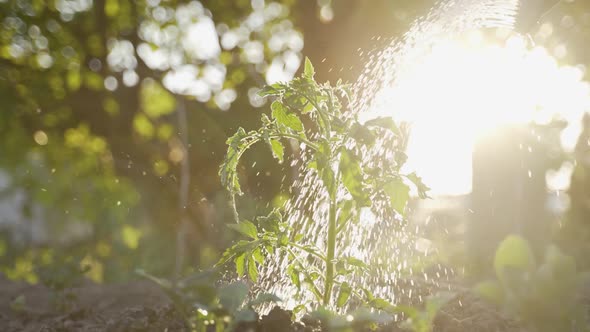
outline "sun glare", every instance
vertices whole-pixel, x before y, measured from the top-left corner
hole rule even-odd
[[[581,116],[590,106],[590,85],[583,81],[584,68],[559,65],[557,60],[542,47],[531,47],[526,37],[515,35],[500,42],[492,42],[479,31],[474,31],[460,38],[441,41],[420,59],[412,59],[412,63],[403,65],[394,85],[381,91],[376,98],[373,115],[391,115],[399,121],[406,121],[412,123],[412,135],[408,148],[409,161],[408,167],[418,172],[431,187],[433,195],[459,195],[471,192],[471,159],[473,146],[479,136],[503,125],[534,122],[547,124],[554,116],[568,121],[569,125],[562,133],[562,144],[566,150],[572,150],[577,138]]]

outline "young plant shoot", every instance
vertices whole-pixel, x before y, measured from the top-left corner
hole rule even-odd
[[[377,118],[361,123],[354,112],[344,110],[349,101],[348,87],[339,82],[333,87],[329,83],[319,84],[314,80],[314,68],[307,58],[303,75],[287,83],[279,83],[268,86],[261,90],[260,96],[274,98],[271,107],[271,118],[263,113],[261,128],[248,132],[241,128],[227,140],[228,148],[225,159],[218,172],[222,182],[232,197],[236,224],[229,226],[249,239],[241,240],[225,252],[219,264],[234,261],[238,276],[247,275],[255,283],[258,278],[258,267],[265,263],[265,259],[279,250],[291,260],[287,269],[292,283],[299,289],[303,282],[316,300],[315,304],[327,307],[343,307],[353,295],[366,302],[365,293],[354,291],[347,277],[351,270],[363,271],[367,263],[352,257],[344,257],[337,249],[337,242],[362,207],[368,207],[376,197],[384,197],[393,215],[403,215],[409,197],[410,185],[414,185],[420,197],[426,197],[427,188],[415,174],[402,175],[399,170],[405,161],[404,143],[395,151],[396,159],[387,162],[388,167],[378,167],[363,161],[362,152],[374,147],[377,137],[389,135],[402,142],[407,142],[407,130],[400,129],[391,118]],[[237,169],[239,161],[246,151],[256,143],[266,143],[274,156],[280,163],[287,159],[285,145],[286,141],[293,141],[310,155],[300,172],[314,170],[321,181],[329,205],[327,219],[327,236],[322,242],[326,244],[320,248],[302,242],[302,235],[295,232],[288,222],[284,221],[280,211],[275,210],[265,217],[256,218],[255,222],[240,219],[235,203],[235,195],[242,195]],[[303,251],[321,262],[320,270],[310,269],[306,262],[297,259],[295,253]],[[339,289],[339,294],[334,296],[334,288]]]

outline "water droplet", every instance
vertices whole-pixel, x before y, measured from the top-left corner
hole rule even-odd
[[[47,134],[43,131],[41,130],[39,130],[35,132],[33,137],[35,142],[40,145],[43,146],[44,146],[48,144],[48,138]]]

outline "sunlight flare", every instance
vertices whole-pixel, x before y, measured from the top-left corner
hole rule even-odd
[[[568,152],[572,150],[580,130],[579,121],[583,112],[589,109],[590,101],[589,84],[583,80],[584,68],[559,65],[556,59],[541,47],[531,47],[529,42],[524,36],[514,35],[501,43],[488,41],[481,31],[473,31],[458,38],[443,40],[435,45],[428,54],[402,67],[395,84],[378,92],[371,116],[392,116],[399,121],[406,121],[412,124],[412,134],[408,148],[409,160],[408,167],[417,171],[432,188],[433,195],[459,195],[471,192],[471,160],[472,150],[477,138],[503,125],[520,124],[531,122],[546,123],[555,118],[566,120],[569,124],[562,134],[562,145]]]

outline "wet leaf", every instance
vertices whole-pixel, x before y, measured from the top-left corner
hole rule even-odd
[[[260,249],[260,246],[253,251],[252,252],[252,256],[255,261],[259,264],[264,264],[264,257]]]
[[[258,240],[258,232],[256,227],[252,222],[245,220],[244,220],[239,223],[235,224],[229,224],[228,227],[254,240]]]
[[[397,135],[400,135],[400,131],[394,120],[390,117],[379,117],[374,119],[365,122],[365,126],[370,127],[382,127],[380,128],[386,129]]]
[[[343,260],[348,264],[357,267],[362,268],[366,268],[368,267],[366,263],[359,259],[354,257],[347,257]]]
[[[421,178],[416,173],[412,173],[408,175],[406,175],[406,178],[412,182],[416,187],[420,198],[425,199],[425,198],[429,198],[428,193],[429,190],[430,192],[430,188],[424,184]]]
[[[249,258],[248,259],[248,275],[251,281],[253,282],[257,282],[258,278],[258,269],[256,265],[256,263],[251,257]]]
[[[254,306],[267,303],[275,303],[282,302],[282,299],[276,295],[271,293],[260,293],[256,298],[249,303],[250,306]]]
[[[309,79],[313,79],[315,74],[315,70],[309,58],[306,57],[305,59],[304,70],[304,76]]]
[[[284,159],[284,148],[281,142],[277,140],[273,139],[270,139],[270,144],[273,156],[275,158],[280,162],[278,163],[282,163]]]
[[[348,191],[356,201],[360,207],[369,205],[368,197],[364,191],[363,176],[359,161],[353,154],[346,150],[341,151],[340,170],[342,174],[342,182]]]
[[[238,311],[233,315],[234,317],[235,322],[253,322],[257,321],[258,317],[255,311],[251,309],[244,309]]]
[[[358,142],[362,144],[367,146],[371,146],[375,143],[376,139],[376,135],[369,128],[358,123],[354,123],[349,130],[349,135]]]
[[[380,298],[374,298],[369,301],[369,304],[372,308],[385,311],[386,312],[394,313],[398,311],[397,307],[393,305],[388,301],[384,299]]]
[[[299,274],[299,270],[295,267],[295,264],[290,264],[287,269],[287,273],[292,283],[299,289],[301,288],[301,282]]]
[[[321,169],[320,172],[321,178],[324,185],[328,191],[332,195],[335,191],[335,185],[334,173],[332,169],[328,167]]]
[[[237,168],[240,156],[247,147],[244,142],[248,135],[243,128],[239,128],[237,132],[226,141],[228,148],[224,160],[219,169],[219,174],[222,183],[230,193],[241,194],[241,190],[238,177]]]
[[[247,285],[243,281],[239,281],[224,286],[219,289],[218,295],[221,306],[231,312],[236,312],[242,305],[246,299],[248,294],[249,289]]]
[[[404,183],[400,180],[394,180],[389,182],[385,185],[383,189],[389,198],[392,208],[401,215],[404,215],[407,202],[409,198],[409,187]]]
[[[340,285],[340,290],[337,299],[337,306],[339,307],[343,307],[348,301],[350,297],[352,289],[349,283],[345,282]]]
[[[355,208],[354,201],[352,200],[347,200],[345,201],[340,203],[339,205],[337,223],[338,221],[338,227],[341,228],[353,218],[354,218],[356,213]]]
[[[245,253],[236,257],[236,258],[234,261],[236,266],[236,270],[238,277],[242,277],[244,275],[245,271],[245,267],[246,257]]]
[[[277,120],[279,124],[287,127],[297,132],[303,131],[303,125],[301,121],[298,116],[292,113],[289,113],[282,103],[278,101],[274,101],[271,106],[272,112],[272,117]]]
[[[284,84],[280,83],[274,83],[276,84],[268,85],[266,86],[259,91],[258,94],[261,97],[272,96],[276,96],[280,95],[284,92],[285,88]]]

